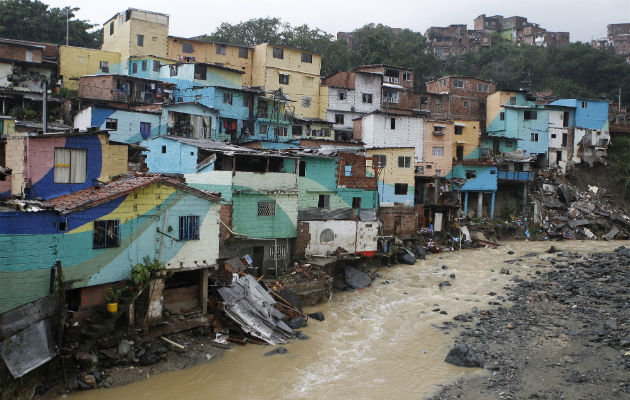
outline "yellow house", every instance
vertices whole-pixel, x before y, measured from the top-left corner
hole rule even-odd
[[[452,149],[453,159],[457,161],[461,161],[465,159],[474,158],[478,158],[478,154],[476,154],[480,141],[480,121],[472,120],[454,120],[454,129]]]
[[[0,135],[4,135],[7,136],[11,135],[15,133],[15,120],[13,117],[7,116],[0,116]]]
[[[253,47],[241,46],[172,36],[168,36],[168,58],[188,62],[201,62],[215,64],[219,64],[223,66],[243,71],[242,80],[242,86],[251,86],[252,72]]]
[[[288,110],[299,118],[320,119],[320,81],[321,55],[314,53],[265,43],[255,46],[253,55],[252,72],[252,87],[263,87],[265,91],[273,91],[281,89],[283,94],[289,99]]]
[[[414,205],[415,183],[414,161],[415,153],[415,148],[373,148],[371,149],[366,149],[366,171],[372,171],[372,162],[369,157],[376,157],[379,166],[377,179],[378,183],[379,201],[380,205],[392,205],[395,203],[400,203],[410,205]]]
[[[127,61],[131,56],[150,55],[167,58],[167,41],[169,25],[169,16],[165,14],[131,8],[119,13],[108,20],[103,24],[103,43],[100,50],[120,53],[121,61],[124,64],[122,70],[126,70],[127,66]]]
[[[85,75],[91,75],[99,73],[121,73],[120,67],[121,59],[120,53],[94,49],[62,45],[59,48],[59,73],[62,79],[62,87],[71,90],[78,90],[79,84],[78,77]]]

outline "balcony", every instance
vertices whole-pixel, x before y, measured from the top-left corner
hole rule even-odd
[[[400,78],[398,77],[384,76],[384,83],[388,83],[399,84],[400,82]]]
[[[533,171],[521,171],[497,170],[497,179],[500,180],[510,181],[527,182],[533,180]]]

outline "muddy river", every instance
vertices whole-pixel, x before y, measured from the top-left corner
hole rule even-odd
[[[431,395],[442,386],[468,374],[485,374],[484,370],[455,367],[443,361],[453,342],[455,332],[447,333],[436,328],[460,313],[469,312],[473,307],[489,308],[488,302],[496,299],[489,292],[504,295],[510,279],[516,276],[524,277],[535,272],[534,264],[545,263],[537,257],[525,258],[519,266],[502,262],[532,252],[539,252],[541,257],[551,256],[544,252],[552,244],[548,242],[511,242],[497,249],[481,249],[432,255],[412,266],[403,265],[380,270],[381,275],[370,288],[361,291],[336,293],[330,303],[314,307],[309,312],[322,311],[326,319],[322,322],[311,320],[308,327],[301,330],[311,338],[305,341],[296,340],[286,346],[288,354],[263,357],[272,347],[251,345],[234,347],[221,358],[189,369],[153,376],[146,380],[118,388],[79,393],[70,397],[77,399],[205,399],[212,398],[235,399],[418,399]],[[552,243],[560,250],[591,252],[595,250],[613,250],[620,242],[574,242]],[[439,289],[439,283],[449,279],[452,285]],[[501,267],[510,268],[511,276],[500,273]]]

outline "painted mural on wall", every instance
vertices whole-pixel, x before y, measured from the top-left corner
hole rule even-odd
[[[218,199],[178,184],[174,185],[161,177],[127,177],[111,184],[113,193],[128,192],[110,200],[108,195],[99,200],[98,189],[88,189],[55,199],[49,202],[53,209],[36,212],[3,212],[0,216],[4,222],[0,228],[0,246],[14,250],[0,253],[0,313],[31,301],[48,295],[51,268],[58,260],[62,264],[64,281],[74,288],[96,285],[129,279],[132,266],[143,261],[145,256],[162,261],[171,269],[191,269],[214,264],[218,256],[219,214]]]

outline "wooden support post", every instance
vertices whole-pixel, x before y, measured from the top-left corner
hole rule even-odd
[[[205,268],[201,270],[200,289],[200,302],[202,310],[202,315],[207,314],[208,308],[207,309],[208,295],[208,270],[209,269]]]

